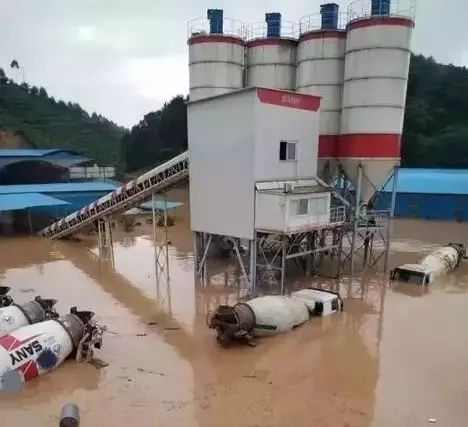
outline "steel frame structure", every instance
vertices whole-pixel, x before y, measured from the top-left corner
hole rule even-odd
[[[285,294],[285,283],[288,267],[293,263],[308,276],[319,271],[322,267],[326,255],[331,261],[331,266],[335,265],[336,272],[333,277],[338,277],[340,273],[340,257],[342,246],[344,223],[340,222],[298,233],[283,233],[285,234],[256,232],[255,243],[257,258],[256,262],[255,275],[259,282],[273,287],[279,284],[279,290],[281,294]],[[258,289],[255,284],[254,292]]]
[[[114,266],[113,239],[112,238],[112,225],[109,219],[100,218],[97,223],[98,239],[98,244],[99,258],[103,260],[110,261],[111,265]]]
[[[240,267],[241,273],[241,277],[245,284],[250,288],[253,280],[251,272],[253,271],[251,265],[247,265],[246,258],[242,253],[243,251],[240,239],[228,236],[220,236],[208,233],[200,232],[193,232],[194,263],[195,281],[201,280],[204,281],[208,278],[207,265],[208,255],[211,247],[215,245],[217,240],[226,239],[232,244],[232,250],[233,250]],[[252,243],[250,240],[248,253],[250,259],[252,256]]]
[[[39,234],[52,239],[61,238],[72,234],[97,220],[111,216],[125,211],[132,207],[137,206],[146,199],[150,198],[152,194],[166,191],[167,189],[188,176],[189,171],[188,156],[188,152],[186,152],[161,165],[120,187],[102,198],[80,210],[75,212],[43,229]]]
[[[159,293],[160,281],[163,276],[169,285],[170,280],[169,259],[169,249],[168,230],[167,197],[166,192],[164,195],[165,207],[163,211],[157,210],[155,206],[155,193],[152,193],[152,216],[153,234],[154,254],[155,270],[157,289]],[[162,233],[158,233],[158,224],[161,217],[163,218],[163,229]]]
[[[342,196],[352,203],[352,217],[349,218],[344,235],[345,244],[342,250],[342,265],[343,269],[349,264],[352,277],[360,265],[362,271],[375,268],[380,264],[383,264],[383,271],[387,272],[388,268],[392,231],[392,223],[394,216],[396,193],[398,178],[398,165],[394,169],[393,174],[381,188],[385,188],[387,183],[392,179],[392,196],[386,209],[376,211],[361,203],[361,191],[363,180],[367,180],[375,189],[375,194],[370,203],[371,206],[378,199],[388,202],[381,191],[366,176],[363,166],[359,165],[356,185],[352,186],[344,174],[340,174],[336,190],[340,192]]]

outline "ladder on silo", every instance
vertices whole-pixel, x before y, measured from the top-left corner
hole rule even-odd
[[[39,232],[40,235],[54,239],[62,238],[73,234],[85,227],[92,224],[101,219],[107,219],[114,215],[124,212],[130,208],[138,206],[144,201],[148,199],[154,194],[160,193],[166,191],[175,184],[188,176],[189,170],[189,162],[188,151],[179,155],[120,187],[83,208],[53,223]]]

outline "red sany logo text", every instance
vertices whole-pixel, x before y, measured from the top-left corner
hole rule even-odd
[[[286,104],[294,106],[298,106],[301,102],[301,98],[290,94],[283,94],[281,100],[284,104]]]

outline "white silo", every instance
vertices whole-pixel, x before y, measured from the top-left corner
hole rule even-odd
[[[306,16],[300,19],[300,33],[297,50],[297,70],[296,89],[300,92],[321,96],[320,127],[318,167],[318,175],[327,182],[332,182],[336,174],[338,151],[338,146],[341,123],[342,92],[343,84],[346,40],[345,19],[340,19],[339,9],[337,4],[332,3],[322,5],[320,15],[316,14]]]
[[[267,13],[265,23],[250,24],[247,30],[246,53],[246,86],[255,87],[262,87],[286,90],[295,90],[296,64],[296,48],[297,40],[295,37],[295,27],[293,23],[281,23],[281,14],[277,13]]]
[[[360,0],[350,6],[350,15],[353,19],[347,24],[347,35],[341,130],[339,148],[340,162],[346,175],[353,182],[361,181],[361,202],[367,204],[383,181],[400,161],[401,138],[405,108],[406,94],[410,57],[410,45],[414,22],[411,8],[399,9],[391,5],[389,0]],[[358,180],[359,170],[364,174],[364,178]]]
[[[192,101],[229,92],[243,87],[244,60],[244,25],[238,21],[223,18],[223,10],[209,9],[207,15],[207,19],[196,19],[188,23],[189,69],[190,88],[189,96]]]

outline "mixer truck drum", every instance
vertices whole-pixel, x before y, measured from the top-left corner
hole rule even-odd
[[[30,324],[38,323],[47,319],[58,318],[59,316],[57,312],[55,311],[54,306],[58,300],[52,299],[44,299],[39,296],[37,296],[34,300],[24,304],[20,305],[14,304],[24,315]]]
[[[240,303],[233,306],[227,306],[223,305],[218,307],[215,311],[208,314],[207,321],[209,328],[217,330],[217,341],[224,347],[228,347],[233,340],[245,341],[250,345],[255,345],[253,338],[252,332],[255,326],[255,315],[252,309],[248,304]]]
[[[9,292],[11,288],[6,286],[0,286],[0,307],[7,307],[13,304],[13,300],[11,296],[8,295]]]

